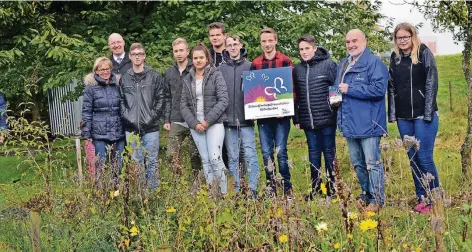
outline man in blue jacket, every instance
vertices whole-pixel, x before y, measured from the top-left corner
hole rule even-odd
[[[363,208],[364,212],[376,212],[384,205],[384,170],[381,158],[381,151],[379,147],[381,136],[386,135],[386,116],[385,99],[388,77],[388,70],[385,64],[366,47],[367,41],[364,33],[357,28],[348,32],[346,36],[346,45],[349,55],[339,63],[337,71],[337,80],[338,86],[343,95],[341,106],[338,113],[338,125],[347,141],[351,162],[355,168],[363,192],[357,202],[358,206]]]

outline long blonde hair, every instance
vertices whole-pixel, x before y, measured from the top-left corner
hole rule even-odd
[[[396,35],[396,33],[400,30],[404,30],[410,33],[411,34],[412,48],[410,56],[413,64],[417,64],[419,61],[419,53],[421,42],[416,30],[414,26],[408,23],[399,23],[395,28],[392,36],[393,38],[394,45],[394,49],[396,56],[400,56],[400,50],[397,44]]]

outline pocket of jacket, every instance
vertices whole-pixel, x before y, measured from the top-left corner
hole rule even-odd
[[[95,134],[104,135],[108,133],[107,126],[107,118],[98,117],[94,117],[92,123],[92,129],[91,131],[92,135]]]

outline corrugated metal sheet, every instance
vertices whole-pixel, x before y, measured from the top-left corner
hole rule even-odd
[[[73,92],[78,85],[78,79],[73,79],[72,83],[66,86],[50,89],[47,90],[48,96],[48,101],[50,122],[51,132],[54,134],[58,134],[68,136],[75,136],[80,135],[79,124],[81,120],[82,103],[83,99],[82,95],[77,101],[72,101],[68,99],[62,102],[64,96],[68,94],[69,92]]]

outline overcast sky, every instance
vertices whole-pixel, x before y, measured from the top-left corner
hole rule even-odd
[[[382,13],[387,16],[394,18],[394,26],[401,22],[408,22],[416,26],[416,25],[423,22],[423,27],[418,30],[420,38],[424,39],[431,38],[435,38],[437,45],[437,55],[443,55],[461,53],[463,49],[463,44],[455,45],[454,41],[450,32],[442,33],[434,32],[431,25],[429,21],[425,20],[424,16],[415,9],[412,8],[411,5],[395,5],[395,3],[403,3],[403,0],[383,0],[382,9]]]

